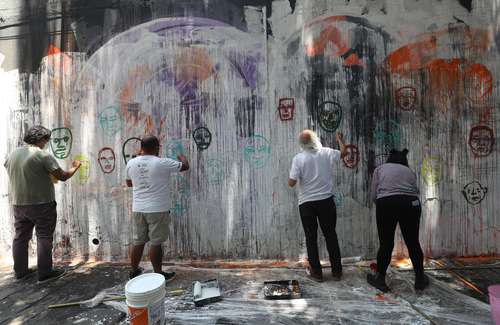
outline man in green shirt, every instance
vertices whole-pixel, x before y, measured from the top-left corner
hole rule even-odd
[[[33,228],[36,228],[37,242],[37,253],[38,281],[42,282],[59,277],[64,274],[64,270],[57,270],[52,268],[52,254],[53,234],[55,229],[57,216],[54,187],[54,181],[59,180],[64,181],[72,177],[80,166],[80,161],[73,161],[72,168],[67,171],[62,170],[54,157],[44,150],[51,137],[51,131],[42,126],[34,126],[29,129],[23,139],[27,145],[15,149],[8,157],[4,164],[8,174],[15,221],[15,236],[13,242],[13,249],[14,269],[17,279],[23,279],[34,270],[28,269],[28,243],[32,236]]]

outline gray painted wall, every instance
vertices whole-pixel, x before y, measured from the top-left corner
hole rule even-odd
[[[1,27],[0,53],[5,56],[0,74],[4,118],[0,120],[0,157],[4,157],[20,143],[23,131],[36,122],[58,130],[53,134],[63,138],[71,130],[71,148],[57,152],[51,147],[62,167],[68,167],[73,159],[82,159],[84,166],[72,180],[56,185],[59,219],[55,239],[55,252],[58,257],[94,257],[100,259],[126,258],[130,241],[131,193],[124,185],[125,155],[134,153],[133,138],[148,133],[157,134],[163,142],[163,157],[183,151],[191,161],[191,171],[171,179],[173,224],[164,254],[173,258],[301,258],[306,252],[294,191],[286,185],[291,160],[298,151],[296,136],[305,127],[317,130],[326,146],[335,146],[334,131],[342,131],[354,152],[333,170],[338,215],[337,228],[343,256],[374,256],[378,245],[373,206],[368,197],[372,170],[384,160],[388,147],[410,148],[410,164],[419,176],[423,209],[420,237],[427,256],[499,254],[500,220],[497,201],[499,186],[497,137],[498,53],[496,42],[496,1],[473,1],[470,12],[465,1],[424,1],[306,0],[300,1],[249,2],[225,1],[144,3],[124,2],[83,7],[77,2],[52,2],[30,9],[42,20],[27,16],[27,9],[11,4]],[[0,169],[0,245],[3,257],[9,257],[13,231],[7,175]],[[207,149],[192,136],[208,129],[212,138]],[[44,21],[37,43],[22,34],[22,30],[34,30]],[[406,254],[399,238],[395,254]],[[26,22],[19,27],[7,27],[17,21]],[[294,118],[286,114],[293,102]]]

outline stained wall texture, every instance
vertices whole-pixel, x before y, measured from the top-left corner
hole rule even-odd
[[[3,114],[0,123],[0,158],[22,143],[22,134],[30,125],[40,123],[54,130],[49,149],[65,169],[76,158],[84,164],[74,179],[56,185],[59,218],[55,240],[55,253],[59,258],[88,257],[113,260],[126,257],[130,242],[131,191],[124,186],[125,163],[137,153],[138,139],[145,134],[155,134],[163,141],[162,156],[174,157],[181,152],[191,160],[191,171],[171,178],[173,220],[165,253],[170,258],[299,258],[306,253],[294,190],[286,185],[291,160],[298,151],[296,136],[305,127],[318,131],[324,145],[335,147],[335,131],[344,132],[350,154],[334,168],[338,234],[343,255],[373,257],[378,246],[374,206],[370,199],[371,175],[375,167],[384,161],[390,148],[409,148],[410,165],[418,174],[422,200],[421,240],[427,256],[462,256],[499,254],[500,248],[500,216],[497,135],[499,60],[497,25],[498,1],[365,0],[229,1],[45,1],[20,4],[16,1],[4,1],[0,27],[0,87]],[[3,257],[10,254],[13,226],[7,175],[0,169],[0,245]],[[406,254],[399,237],[396,254]]]

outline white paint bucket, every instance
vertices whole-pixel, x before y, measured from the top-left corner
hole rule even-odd
[[[166,293],[165,284],[165,279],[163,275],[156,273],[148,273],[136,277],[128,281],[125,287],[125,291],[126,301],[128,308],[131,325],[164,325],[165,321],[165,311],[164,302]]]

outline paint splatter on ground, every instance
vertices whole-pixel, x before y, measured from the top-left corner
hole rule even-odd
[[[491,324],[489,305],[457,291],[452,288],[463,290],[459,283],[446,279],[444,271],[432,271],[432,285],[422,293],[416,294],[413,289],[413,272],[397,271],[391,273],[389,283],[393,293],[382,295],[366,283],[365,276],[369,269],[369,263],[359,263],[355,266],[346,266],[342,282],[334,282],[325,268],[325,282],[318,283],[308,279],[302,269],[278,268],[232,269],[196,268],[176,265],[177,278],[167,286],[167,291],[181,288],[186,291],[181,296],[167,296],[165,300],[166,319],[168,324],[342,324],[348,323],[475,324]],[[73,307],[48,310],[49,304],[90,299],[104,288],[123,288],[127,278],[128,265],[105,263],[80,265],[69,272],[67,276],[47,285],[37,285],[34,277],[24,282],[14,282],[10,267],[0,268],[0,324],[7,324],[16,321],[26,324],[127,324],[126,314],[122,312],[126,306],[124,302],[110,302],[93,308]],[[290,300],[265,300],[262,292],[264,280],[297,279],[300,283],[303,294],[302,298]],[[222,301],[199,308],[195,307],[192,298],[192,282],[198,280],[214,279],[219,279],[224,297]],[[500,272],[493,268],[487,270],[491,281],[500,281]]]

